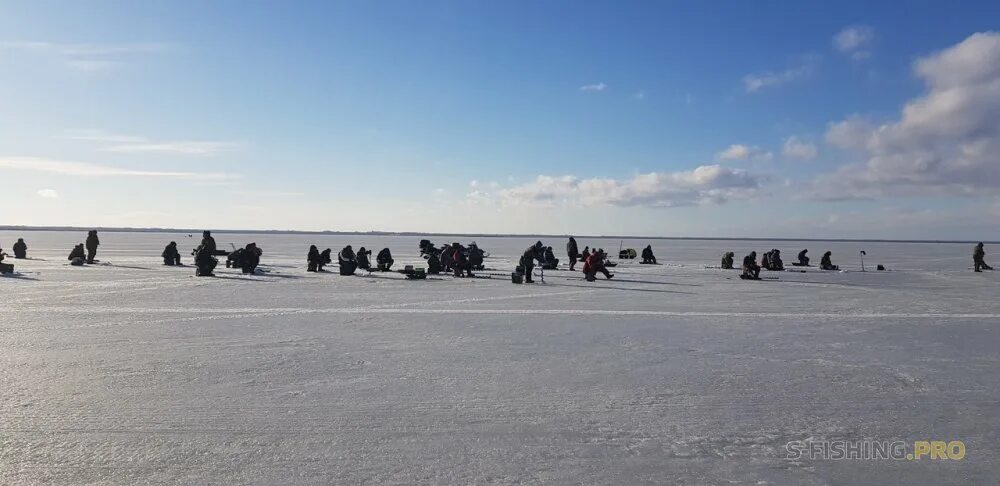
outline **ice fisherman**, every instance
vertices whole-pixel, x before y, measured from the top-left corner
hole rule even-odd
[[[648,245],[641,251],[642,262],[640,263],[647,264],[657,264],[657,262],[650,245]]]
[[[317,272],[321,264],[321,258],[322,258],[318,249],[315,245],[311,245],[307,253],[307,272]]]
[[[351,246],[352,245],[347,245],[338,253],[338,261],[340,268],[340,275],[353,275],[357,268],[356,256]]]
[[[97,253],[97,250],[100,243],[98,236],[98,232],[95,230],[90,230],[87,237],[86,242],[86,248],[87,252],[86,261],[89,265],[90,264],[94,263]]]
[[[171,266],[181,265],[181,257],[179,252],[177,248],[177,242],[171,241],[165,248],[161,255],[163,259],[164,265]]]
[[[798,266],[809,266],[810,259],[807,255],[809,249],[804,249],[798,253]]]
[[[379,271],[389,271],[394,262],[389,248],[384,248],[377,254],[376,259],[377,267]]]
[[[979,242],[976,246],[973,253],[974,267],[974,272],[980,272],[985,269],[986,270],[992,270],[994,269],[985,262],[985,258],[984,243]]]
[[[733,269],[734,261],[734,252],[727,252],[722,256],[721,263],[721,269]]]
[[[196,276],[214,276],[214,268],[218,265],[218,261],[214,255],[214,251],[205,245],[200,245],[195,252]]]
[[[599,272],[603,273],[606,279],[611,279],[614,275],[607,270],[605,263],[606,256],[601,249],[590,254],[584,261],[583,271],[586,280],[592,282],[596,280],[596,274]]]
[[[759,275],[761,268],[757,263],[757,254],[753,250],[750,254],[746,255],[743,261],[742,269],[743,273],[741,277],[751,279],[759,279]]]
[[[23,239],[24,238],[19,238],[15,243],[12,248],[14,255],[14,259],[26,259],[27,246]]]
[[[535,261],[538,261],[538,263],[544,265],[544,246],[541,241],[537,241],[535,244],[527,248],[520,258],[519,263],[524,275],[524,281],[527,283],[533,283],[532,276]]]
[[[828,251],[823,254],[820,265],[820,268],[824,270],[839,270],[839,266],[833,265],[831,260],[832,252]]]
[[[569,261],[569,270],[573,271],[575,265],[580,257],[580,254],[577,243],[574,237],[570,235],[566,248]]]
[[[84,246],[82,243],[75,246],[69,255],[68,258],[72,265],[77,266],[82,266],[86,261],[86,256]]]

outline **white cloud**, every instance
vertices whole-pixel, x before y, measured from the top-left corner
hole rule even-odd
[[[117,61],[97,60],[70,60],[65,63],[69,67],[81,71],[86,71],[93,72],[111,69],[120,65],[121,63]]]
[[[866,163],[843,167],[835,173],[819,178],[818,185],[829,190],[831,198],[875,197],[891,193],[944,194],[994,194],[1000,186],[1000,88],[1000,33],[975,33],[958,44],[915,61],[914,70],[928,87],[925,94],[906,103],[898,120],[879,125],[856,116],[831,124],[826,135],[827,141],[838,146],[862,151],[867,157]]]
[[[202,179],[230,178],[228,175],[216,173],[177,172],[169,171],[152,171],[121,168],[83,162],[55,160],[51,159],[28,157],[0,157],[0,169],[4,169],[50,173],[71,176],[108,177],[118,176],[137,177],[197,178]]]
[[[629,207],[633,206],[668,207],[713,203],[723,203],[731,199],[745,199],[760,196],[763,178],[751,174],[744,170],[727,168],[717,165],[705,165],[689,171],[641,174],[626,180],[603,178],[580,179],[573,176],[556,177],[540,175],[534,181],[499,191],[502,202],[506,204],[592,206],[610,206]],[[482,198],[482,193],[469,195]]]
[[[582,86],[579,89],[582,91],[602,91],[606,90],[608,86],[604,82],[600,82],[596,84],[590,84]]]
[[[469,184],[470,187],[475,188],[479,186],[479,181],[477,180],[471,180]]]
[[[848,54],[866,53],[861,57],[867,57],[868,51],[861,50],[870,44],[874,37],[874,29],[868,26],[860,25],[846,27],[836,34],[832,40],[833,45],[838,51]]]
[[[0,42],[0,49],[11,50],[22,50],[52,52],[67,56],[105,56],[164,52],[172,48],[173,44],[160,42],[144,43],[106,43],[102,44],[86,43],[59,43],[40,41],[10,40]]]
[[[755,93],[765,88],[778,86],[809,77],[814,72],[819,60],[818,56],[805,56],[795,65],[779,72],[766,72],[746,75],[743,79],[744,86],[747,92],[751,93]]]
[[[106,144],[99,149],[106,152],[126,153],[154,153],[193,156],[215,156],[235,151],[240,148],[240,144],[232,142],[216,141],[155,141],[143,136],[134,136],[117,134],[96,130],[71,130],[65,133],[64,138]]]
[[[61,43],[40,41],[8,40],[0,42],[0,51],[19,51],[30,52],[62,59],[67,67],[77,70],[92,72],[103,71],[124,64],[123,59],[164,52],[173,48],[173,44],[165,43],[112,43],[104,44],[82,43]]]
[[[719,160],[768,160],[772,159],[773,155],[770,151],[765,150],[755,146],[749,146],[741,144],[734,144],[716,155]]]
[[[817,148],[814,144],[807,142],[801,140],[794,136],[792,136],[785,140],[782,148],[782,152],[784,156],[791,158],[808,159],[812,159],[816,157],[818,152]]]
[[[41,189],[37,191],[38,195],[43,198],[54,199],[59,198],[59,195],[57,191],[53,189]]]

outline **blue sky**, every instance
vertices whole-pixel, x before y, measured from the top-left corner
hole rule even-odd
[[[989,154],[1000,145],[1000,42],[996,30],[1000,5],[994,2],[829,2],[374,2],[60,2],[0,2],[0,202],[6,210],[1,224],[548,233],[696,236],[854,237],[1000,239],[1000,163]]]

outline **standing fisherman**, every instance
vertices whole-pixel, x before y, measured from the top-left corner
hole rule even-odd
[[[86,241],[86,245],[87,253],[86,262],[90,264],[94,263],[97,252],[97,249],[100,244],[99,238],[96,230],[91,230],[88,234]]]
[[[577,243],[574,237],[570,236],[566,247],[569,260],[569,270],[572,271],[580,256],[580,255]]]

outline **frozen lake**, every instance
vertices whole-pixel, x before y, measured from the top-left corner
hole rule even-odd
[[[243,276],[220,265],[217,278],[195,278],[193,267],[163,267],[159,255],[167,241],[178,241],[186,264],[201,235],[102,232],[99,265],[71,268],[65,258],[85,232],[0,232],[0,244],[8,253],[17,236],[27,239],[31,261],[15,261],[19,277],[0,278],[0,352],[0,484],[256,483],[339,484],[487,483],[696,484],[993,483],[1000,474],[1000,315],[998,274],[971,272],[971,244],[637,240],[623,243],[638,250],[650,242],[662,265],[620,264],[612,281],[585,282],[579,273],[547,271],[544,284],[515,286],[506,278],[405,280],[398,274],[346,277],[304,272],[307,246],[391,248],[398,266],[419,263],[416,237],[216,234],[220,249],[255,241],[263,248],[262,275]],[[964,440],[968,453],[962,461],[787,460],[786,442],[806,440]],[[816,263],[826,249],[847,272],[763,272],[776,280],[741,282],[735,272],[712,268],[726,249],[737,255],[779,247],[787,264],[804,247]],[[533,238],[427,237],[436,243],[475,240],[492,255],[485,263],[502,275]],[[619,240],[580,239],[578,243],[617,252]],[[890,272],[858,272],[861,248],[867,265],[884,264]],[[545,239],[563,259],[565,239]]]

